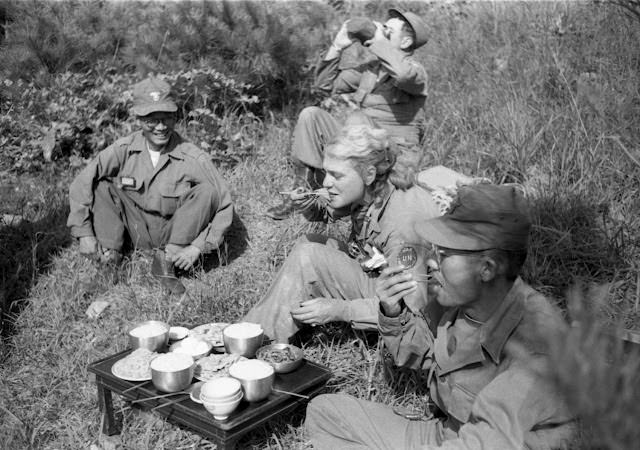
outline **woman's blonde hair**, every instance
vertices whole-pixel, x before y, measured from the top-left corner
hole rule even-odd
[[[399,151],[398,146],[389,136],[387,131],[367,125],[350,125],[341,129],[339,133],[330,141],[324,152],[329,156],[352,161],[356,169],[364,179],[367,167],[372,166],[376,168],[376,178],[370,187],[376,199],[380,196],[388,179],[396,188],[404,190],[412,186],[415,180],[416,169],[407,164],[404,157]]]

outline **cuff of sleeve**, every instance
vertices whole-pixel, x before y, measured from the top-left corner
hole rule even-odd
[[[400,328],[406,324],[408,320],[408,311],[406,307],[403,307],[403,309],[399,315],[395,317],[390,317],[385,315],[381,307],[378,314],[378,322],[381,330],[388,329],[396,329]]]

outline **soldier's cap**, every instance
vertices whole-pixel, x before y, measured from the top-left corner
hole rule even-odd
[[[396,17],[401,19],[408,23],[414,31],[415,35],[414,48],[418,48],[425,44],[428,40],[428,29],[426,24],[420,16],[412,12],[406,11],[400,11],[396,9],[388,9],[388,16],[392,18]]]
[[[421,238],[438,246],[460,250],[476,250],[499,249],[509,251],[526,251],[531,223],[527,201],[521,191],[516,186],[485,184],[465,185],[458,188],[457,196],[452,202],[448,212],[441,216],[415,225],[415,230]]]
[[[177,106],[173,98],[170,85],[163,80],[154,77],[150,77],[138,83],[133,86],[133,105],[131,109],[134,114],[138,116],[145,116],[154,112],[173,112],[177,111]]]

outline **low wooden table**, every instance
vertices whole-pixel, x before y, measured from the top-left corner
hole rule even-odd
[[[181,399],[181,401],[154,410],[171,422],[188,427],[217,444],[219,448],[226,450],[234,449],[237,441],[250,430],[283,413],[307,401],[303,398],[286,394],[272,392],[267,399],[260,402],[250,403],[243,400],[226,421],[218,421],[200,404],[193,402],[186,393],[159,399],[155,399],[139,402],[141,406],[153,408]],[[96,375],[99,407],[103,415],[103,433],[110,435],[119,433],[119,427],[115,420],[111,393],[115,393],[130,401],[137,400],[164,394],[156,389],[151,382],[130,382],[121,379],[112,374],[111,369],[114,363],[131,352],[130,349],[89,364],[88,370]],[[274,389],[310,396],[317,394],[324,386],[332,375],[329,369],[314,362],[305,360],[298,370],[287,374],[276,374]]]

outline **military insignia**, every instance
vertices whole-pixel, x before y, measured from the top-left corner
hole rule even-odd
[[[160,93],[156,91],[152,91],[154,92],[150,92],[150,94],[149,94],[153,101],[158,102],[160,98]]]
[[[416,250],[413,247],[407,246],[401,249],[398,255],[397,260],[398,264],[408,269],[414,267],[417,262],[418,258]]]

